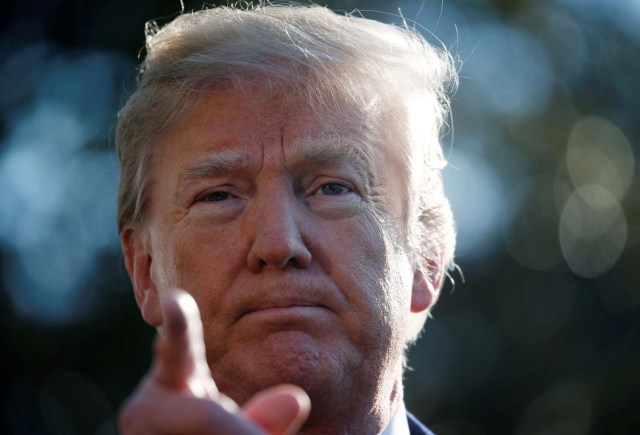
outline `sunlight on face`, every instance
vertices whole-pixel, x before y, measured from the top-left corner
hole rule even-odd
[[[246,92],[223,91],[199,101],[180,124],[161,138],[153,175],[154,181],[147,224],[151,281],[161,295],[175,285],[191,292],[201,309],[209,363],[221,390],[242,403],[253,391],[286,381],[302,386],[312,397],[315,391],[347,391],[376,400],[382,394],[388,398],[400,380],[401,360],[411,307],[414,271],[402,234],[405,225],[399,216],[405,207],[400,158],[370,142],[357,122],[345,123],[344,118],[355,114],[318,114],[282,98],[259,99]]]

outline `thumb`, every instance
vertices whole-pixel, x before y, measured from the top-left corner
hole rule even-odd
[[[294,385],[279,385],[262,391],[253,396],[242,408],[242,413],[250,420],[270,435],[279,435],[284,434],[289,435],[297,433],[307,419],[311,408],[310,400],[307,394],[300,388]]]

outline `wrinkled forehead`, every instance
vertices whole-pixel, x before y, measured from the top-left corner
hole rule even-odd
[[[185,103],[183,115],[173,121],[172,126],[161,135],[160,141],[171,146],[167,137],[203,133],[217,135],[232,132],[237,142],[263,142],[261,136],[274,133],[281,134],[285,140],[295,139],[297,144],[340,148],[351,147],[359,153],[372,157],[379,155],[386,159],[406,154],[407,135],[404,128],[406,124],[399,119],[405,117],[404,112],[374,93],[364,98],[333,92],[321,98],[307,91],[309,87],[292,86],[286,89],[278,89],[262,86],[215,86],[192,96]],[[223,127],[220,132],[208,127],[214,118]]]

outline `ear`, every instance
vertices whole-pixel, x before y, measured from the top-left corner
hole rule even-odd
[[[132,282],[136,301],[141,311],[143,319],[149,324],[155,327],[160,326],[163,322],[160,301],[156,284],[151,272],[152,257],[149,249],[146,230],[139,225],[123,229],[120,233],[121,243],[125,261],[125,266]]]
[[[411,312],[415,313],[428,312],[431,307],[437,302],[444,274],[444,268],[436,262],[431,260],[427,262],[426,275],[422,269],[417,269],[414,273],[414,278],[412,290],[411,305]]]

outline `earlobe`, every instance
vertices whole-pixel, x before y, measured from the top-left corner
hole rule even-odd
[[[438,298],[444,272],[440,266],[434,262],[428,262],[426,270],[427,277],[424,271],[418,268],[414,273],[414,278],[412,290],[411,305],[411,312],[418,313],[429,310],[436,302]]]
[[[138,226],[135,228],[130,227],[121,230],[120,236],[125,262],[125,266],[130,277],[133,287],[136,301],[141,311],[143,319],[149,324],[155,327],[160,326],[163,322],[160,301],[157,288],[151,272],[152,258],[150,253],[143,233],[143,229]]]

